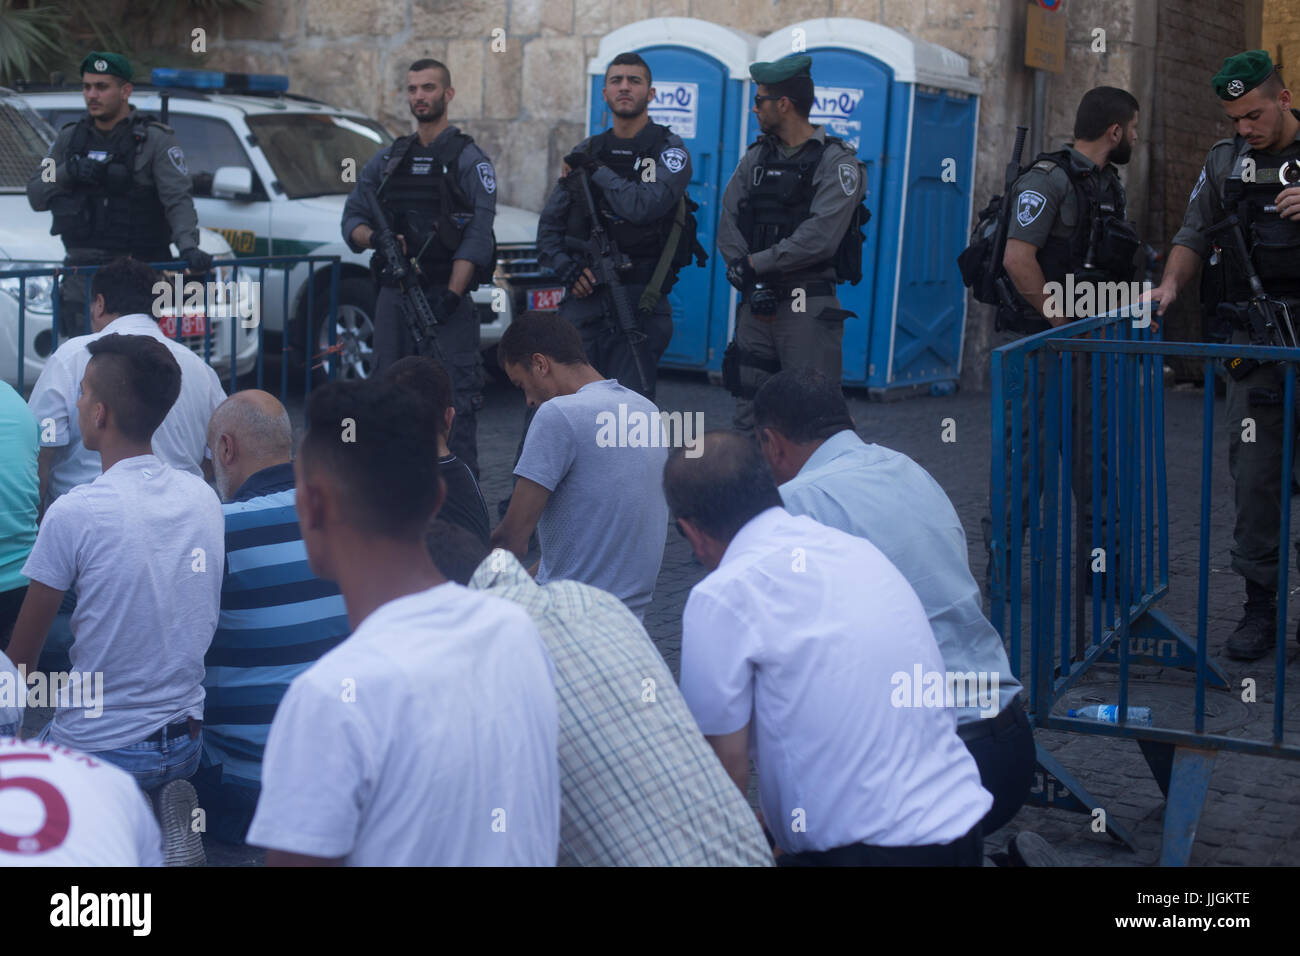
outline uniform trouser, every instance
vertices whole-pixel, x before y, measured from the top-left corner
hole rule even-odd
[[[775,372],[748,362],[755,359],[766,364],[775,361],[782,370],[806,367],[818,368],[831,382],[840,383],[842,376],[842,346],[844,314],[836,295],[808,296],[803,311],[794,311],[795,299],[785,296],[775,314],[759,317],[752,315],[748,302],[743,302],[737,307],[736,342],[742,353],[739,375],[744,397],[737,398],[733,427],[742,432],[753,432],[752,396]]]
[[[59,339],[87,334],[91,331],[87,308],[89,289],[89,273],[75,272],[62,275],[59,289]],[[64,266],[104,265],[127,253],[88,249],[69,249],[64,260]],[[144,262],[165,262],[171,259],[170,251],[165,246],[134,256]]]
[[[1073,357],[1071,425],[1074,435],[1064,437],[1071,440],[1072,473],[1070,480],[1089,553],[1097,546],[1110,550],[1106,503],[1108,494],[1107,445],[1109,434],[1106,400],[1108,375],[1105,360],[1101,360],[1101,421],[1094,424],[1092,413],[1092,374],[1090,357],[1081,354]],[[1047,454],[1060,455],[1060,448],[1048,449],[1046,445],[1045,417],[1047,408],[1047,362],[1055,359],[1048,353],[1040,360],[1038,382],[1038,421],[1031,420],[1028,388],[1021,395],[1020,463],[1021,519],[1021,538],[1035,524],[1031,509],[1044,491],[1047,471]],[[1012,425],[1011,402],[1006,402],[1006,431],[1003,437],[1006,459],[1004,476],[1008,514],[1004,524],[1003,545],[1009,552],[1012,497],[1017,486],[1011,469],[1010,438]],[[1100,465],[1100,541],[1092,542],[1093,499],[1092,492],[1092,463],[1094,431],[1099,431],[1102,454]],[[1031,428],[1036,425],[1039,445],[1039,481],[1036,489],[1032,481]],[[988,515],[981,520],[985,548],[992,562],[992,517]],[[1008,335],[993,344],[1000,347],[1022,336]],[[1058,516],[1065,508],[1058,495]],[[1113,563],[1107,559],[1105,566],[1109,571]],[[1026,360],[1024,374],[1029,375],[1029,366]]]
[[[1279,568],[1280,524],[1283,483],[1281,470],[1284,440],[1295,441],[1295,435],[1284,436],[1285,365],[1271,363],[1260,366],[1238,382],[1226,376],[1226,421],[1229,467],[1234,483],[1235,522],[1231,561],[1232,569],[1245,578],[1272,591],[1277,587]],[[1237,330],[1232,337],[1233,344],[1249,344],[1249,335]]]
[[[448,443],[451,452],[469,465],[477,478],[479,472],[477,458],[477,415],[483,404],[484,373],[480,351],[480,323],[470,295],[466,294],[451,317],[438,325],[436,331],[438,342],[446,361],[453,391],[453,402],[456,413]],[[402,357],[416,354],[415,344],[402,309],[400,289],[385,286],[380,288],[375,309],[374,346],[376,375]],[[425,295],[429,297],[434,287],[425,287]]]
[[[627,335],[619,329],[605,290],[600,288],[582,299],[567,294],[559,307],[559,314],[573,323],[580,333],[588,361],[604,378],[615,379],[626,388],[637,391],[653,401],[657,383],[657,364],[669,345],[673,330],[673,319],[671,309],[666,298],[661,298],[652,312],[648,316],[637,309],[637,304],[645,288],[644,284],[628,284],[624,288],[641,332],[647,337],[635,346],[630,343]],[[646,376],[645,387],[641,383],[636,361],[638,356]]]

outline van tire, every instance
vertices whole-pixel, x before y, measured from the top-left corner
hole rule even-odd
[[[330,362],[338,362],[337,380],[364,379],[374,372],[374,320],[377,291],[370,277],[354,276],[341,277],[338,286],[338,308],[335,326],[336,343],[345,345],[341,358],[322,355],[328,344],[328,332],[325,322],[328,306],[328,291],[316,294],[311,325],[313,346],[308,360],[312,368],[312,383],[317,386],[329,380]],[[300,335],[294,337],[300,342]]]

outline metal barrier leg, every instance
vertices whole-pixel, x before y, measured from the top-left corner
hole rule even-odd
[[[1163,839],[1160,866],[1184,866],[1188,864],[1217,751],[1178,746],[1174,750],[1164,821]]]
[[[1028,801],[1046,807],[1065,810],[1090,816],[1096,808],[1106,809],[1094,796],[1047,751],[1040,745],[1036,744],[1036,758],[1035,779]],[[1109,812],[1105,811],[1106,833],[1131,851],[1136,852],[1137,845],[1132,835]]]
[[[1187,634],[1162,611],[1156,608],[1150,608],[1130,623],[1130,662],[1195,669],[1197,663],[1195,638]],[[1207,684],[1223,689],[1229,688],[1228,676],[1217,663],[1207,660]],[[1118,660],[1117,648],[1113,645],[1097,659],[1103,662],[1115,664]]]

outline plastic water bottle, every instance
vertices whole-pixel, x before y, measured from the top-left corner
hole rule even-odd
[[[1117,705],[1092,705],[1078,710],[1073,709],[1067,710],[1067,716],[1112,723],[1119,723],[1119,709]],[[1153,726],[1153,716],[1151,708],[1138,706],[1131,706],[1127,708],[1128,724],[1132,726]]]

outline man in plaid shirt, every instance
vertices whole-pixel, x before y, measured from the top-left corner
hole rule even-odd
[[[770,866],[774,861],[756,817],[701,734],[663,660],[639,622],[619,599],[597,588],[569,580],[538,585],[511,553],[499,548],[479,562],[468,586],[520,604],[531,616],[554,663],[559,720],[558,746],[561,781],[560,865],[611,866],[617,865]],[[484,552],[474,539],[444,525],[427,538],[436,565],[455,580],[455,567],[470,568]]]

